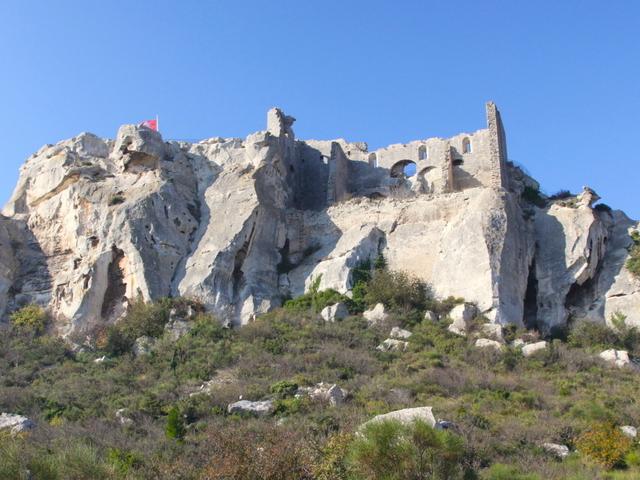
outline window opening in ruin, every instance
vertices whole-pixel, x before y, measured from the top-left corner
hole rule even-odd
[[[469,138],[464,138],[463,143],[463,153],[471,153],[472,150],[471,145]]]
[[[455,166],[462,166],[464,164],[464,160],[462,159],[454,159],[452,163],[454,167]]]
[[[416,173],[416,163],[410,160],[402,160],[397,162],[391,167],[390,172],[390,176],[393,178],[405,178],[414,176]]]
[[[375,153],[371,153],[368,158],[368,162],[370,166],[376,168],[377,166],[377,157]]]
[[[418,152],[418,156],[419,160],[426,160],[428,156],[426,146],[423,145],[419,147]]]

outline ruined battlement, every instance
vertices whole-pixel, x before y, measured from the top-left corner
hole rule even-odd
[[[399,197],[404,198],[419,195],[434,195],[454,192],[476,187],[493,188],[504,188],[508,182],[508,171],[506,167],[506,138],[498,109],[491,101],[486,104],[487,127],[472,133],[462,133],[447,139],[437,137],[400,144],[394,144],[370,152],[365,142],[351,143],[342,139],[328,141],[304,140],[294,140],[292,125],[295,119],[286,115],[279,109],[271,109],[268,114],[268,133],[288,139],[292,145],[290,158],[286,160],[294,184],[299,188],[295,197],[301,201],[301,208],[321,208],[352,197],[365,196],[371,198]]]

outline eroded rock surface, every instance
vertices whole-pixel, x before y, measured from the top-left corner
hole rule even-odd
[[[297,140],[292,129],[295,119],[274,108],[267,114],[267,130],[240,138],[212,138],[196,143],[165,141],[158,132],[131,124],[121,127],[113,141],[87,133],[41,149],[24,162],[16,189],[0,216],[0,316],[33,301],[49,309],[59,335],[91,333],[120,318],[132,301],[180,295],[198,299],[224,322],[240,325],[312,288],[332,288],[348,296],[354,285],[353,270],[382,254],[390,268],[409,272],[429,283],[436,297],[462,297],[469,303],[452,311],[453,331],[465,333],[471,310],[493,324],[537,327],[546,335],[579,318],[605,322],[619,310],[631,324],[640,325],[640,282],[624,268],[631,244],[629,231],[638,226],[621,212],[592,208],[598,196],[590,188],[572,199],[533,206],[525,197],[525,189],[537,189],[537,183],[508,161],[504,130],[498,110],[492,103],[487,104],[487,128],[445,139],[432,138],[370,150],[364,142]],[[188,326],[177,319],[172,326],[179,337]]]

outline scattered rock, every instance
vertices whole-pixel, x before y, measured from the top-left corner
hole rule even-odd
[[[523,356],[528,357],[534,354],[547,348],[547,341],[541,341],[536,343],[528,344],[522,346],[522,352]]]
[[[346,399],[348,392],[335,384],[327,384],[322,382],[313,387],[300,387],[296,393],[296,396],[308,395],[313,400],[326,402],[333,406],[342,404]]]
[[[385,321],[389,316],[383,304],[379,303],[372,308],[363,312],[363,316],[367,321],[371,325],[379,324]]]
[[[464,303],[455,306],[450,312],[448,316],[452,321],[451,325],[449,325],[448,330],[453,333],[460,335],[466,335],[470,323],[475,317],[477,313],[477,308],[472,304],[468,303]]]
[[[2,413],[0,416],[0,430],[10,429],[11,436],[31,429],[35,427],[35,423],[27,417],[21,415],[8,413]]]
[[[513,341],[511,345],[514,347],[521,347],[525,345],[527,343],[522,339],[518,338]]]
[[[558,458],[562,459],[566,458],[569,454],[569,449],[566,445],[562,445],[553,443],[542,443],[542,449]]]
[[[126,408],[121,408],[116,411],[115,414],[116,419],[118,420],[121,425],[125,426],[129,426],[133,424],[134,423],[132,419],[130,417],[126,416],[127,410]]]
[[[447,430],[451,429],[455,427],[455,423],[446,420],[442,420],[440,419],[435,423],[435,428],[439,430]]]
[[[475,343],[475,346],[479,348],[492,348],[498,351],[502,350],[502,344],[499,342],[494,340],[482,338],[478,338]]]
[[[381,344],[376,347],[378,350],[386,352],[393,351],[405,351],[408,347],[408,342],[400,340],[388,338],[388,339],[384,340]]]
[[[98,364],[103,363],[107,360],[107,358],[104,354],[102,357],[97,358],[93,360],[93,362]]]
[[[504,339],[502,331],[502,327],[500,324],[492,323],[487,323],[480,326],[480,332],[488,338],[504,343]]]
[[[437,322],[438,321],[438,317],[433,311],[427,310],[425,313],[424,318],[425,320],[433,322]]]
[[[154,338],[147,336],[143,336],[136,339],[133,346],[133,353],[136,357],[149,354],[151,350],[155,344],[156,340]]]
[[[252,414],[258,416],[266,416],[272,414],[275,408],[272,400],[256,401],[240,400],[228,405],[228,412],[232,414],[236,413],[245,414]]]
[[[637,428],[633,426],[627,425],[623,426],[621,426],[620,429],[624,435],[630,438],[635,439],[637,436]]]
[[[396,326],[397,327],[393,327],[390,333],[390,338],[403,339],[407,339],[412,336],[412,332],[408,331]]]
[[[320,314],[325,321],[332,322],[346,318],[349,314],[348,310],[345,304],[341,302],[325,307]]]
[[[417,420],[421,420],[430,426],[435,427],[437,423],[432,411],[432,407],[428,406],[424,407],[420,407],[403,409],[394,411],[384,414],[378,415],[361,425],[361,429],[371,424],[391,420],[397,421],[405,425],[411,424]]]
[[[617,367],[622,368],[630,364],[630,359],[627,351],[621,350],[610,349],[604,351],[599,354],[599,357],[608,363],[612,365]]]

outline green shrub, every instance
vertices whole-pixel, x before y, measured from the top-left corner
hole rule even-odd
[[[283,380],[271,385],[270,389],[271,393],[275,394],[283,398],[291,396],[295,394],[298,389],[298,384],[294,382]]]
[[[421,312],[427,308],[431,299],[430,291],[426,283],[416,277],[404,272],[385,270],[375,270],[368,284],[365,299],[367,305],[374,305],[378,303],[383,303],[387,308],[405,313],[414,310]]]
[[[573,194],[568,190],[559,190],[559,191],[549,196],[549,200],[561,200],[570,198],[576,196]]]
[[[631,237],[633,241],[633,245],[629,253],[629,257],[626,263],[626,267],[636,278],[640,278],[640,232],[636,230],[631,233]]]
[[[546,206],[546,202],[540,193],[539,189],[528,186],[525,187],[522,193],[522,199],[540,208],[544,208]]]
[[[464,455],[464,446],[460,438],[446,431],[438,431],[421,421],[417,421],[407,426],[395,421],[385,421],[367,425],[360,436],[355,437],[350,447],[350,459],[356,478],[373,480],[432,479],[452,480],[458,478],[463,478],[462,460]]]
[[[612,208],[608,205],[604,203],[600,203],[596,205],[595,204],[594,209],[597,211],[601,212],[605,212],[610,213],[612,210]]]
[[[17,329],[23,332],[38,335],[43,333],[46,327],[48,320],[47,314],[43,308],[35,304],[29,304],[12,313],[10,316],[11,324]]]
[[[318,313],[323,310],[326,306],[341,302],[347,302],[349,299],[335,290],[330,289],[319,291],[321,276],[318,276],[311,285],[308,292],[296,298],[285,301],[283,307],[290,312],[300,312],[311,311]]]
[[[125,197],[121,194],[114,194],[116,195],[112,195],[109,199],[108,205],[111,206],[124,203],[125,201]]]
[[[347,456],[350,443],[353,441],[353,435],[346,433],[338,433],[331,436],[321,449],[321,454],[313,469],[313,478],[316,480],[344,480],[349,478],[349,467],[347,461]]]
[[[623,465],[625,457],[631,449],[632,444],[631,440],[612,424],[606,423],[602,423],[594,425],[577,439],[576,446],[579,452],[601,466],[608,469]]]
[[[174,406],[169,410],[166,421],[165,433],[167,437],[171,439],[182,440],[185,434],[185,429],[184,420],[182,417],[178,408]]]

